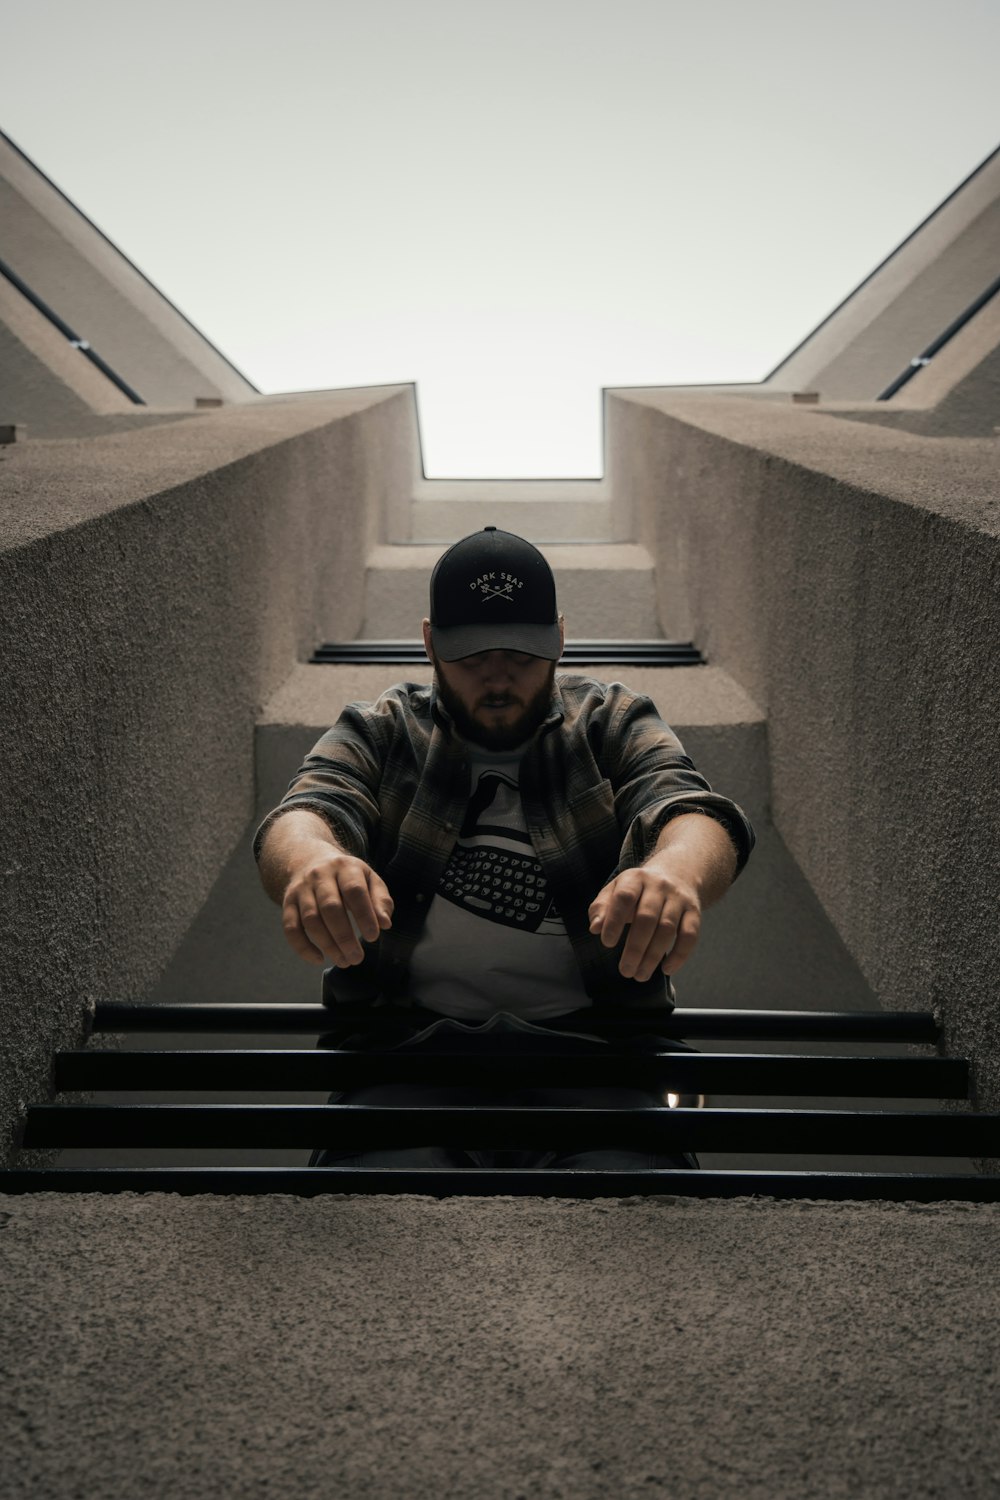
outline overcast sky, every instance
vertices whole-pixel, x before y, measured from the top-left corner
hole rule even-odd
[[[426,472],[441,476],[587,475],[601,470],[600,387],[760,379],[1000,142],[1000,0],[606,0],[85,0],[24,0],[3,14],[2,128],[264,392],[417,381]]]

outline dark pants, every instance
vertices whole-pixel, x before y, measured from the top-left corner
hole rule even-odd
[[[397,1147],[341,1151],[334,1147],[314,1151],[310,1166],[425,1168],[472,1167],[569,1168],[593,1169],[698,1168],[697,1157],[688,1153],[669,1154],[625,1148],[465,1150],[453,1147],[401,1144]],[[597,1053],[611,1044],[592,1034],[563,1032],[501,1012],[481,1023],[434,1017],[428,1025],[426,1011],[390,1039],[380,1033],[331,1034],[320,1038],[319,1045],[354,1050],[442,1052],[478,1050],[533,1055],[548,1052]],[[664,1095],[629,1086],[539,1087],[498,1090],[460,1085],[387,1084],[366,1086],[330,1094],[329,1103],[422,1106],[536,1107],[641,1108],[664,1104]],[[630,1038],[626,1046],[637,1053],[668,1050],[692,1050],[683,1043],[645,1034]]]

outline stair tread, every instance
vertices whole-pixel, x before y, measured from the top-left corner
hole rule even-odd
[[[652,554],[644,545],[633,542],[574,542],[539,543],[539,549],[556,573],[584,568],[603,571],[636,570],[652,571],[654,566]],[[371,548],[367,557],[367,568],[372,569],[420,571],[429,575],[443,550],[443,544],[416,542],[401,543],[380,543]]]
[[[429,683],[432,675],[430,663],[330,664],[320,668],[303,661],[297,664],[260,711],[258,727],[301,724],[325,729],[335,721],[346,702],[372,701],[401,680]],[[668,723],[683,738],[682,731],[696,725],[763,725],[764,714],[748,695],[721,667],[709,665],[682,667],[628,667],[617,673],[611,663],[580,672],[604,682],[623,676],[631,690],[651,696]]]

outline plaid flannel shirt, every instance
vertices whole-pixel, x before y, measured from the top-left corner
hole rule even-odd
[[[643,984],[618,974],[620,949],[607,949],[589,931],[588,906],[612,877],[647,860],[666,821],[683,812],[702,812],[719,819],[731,837],[741,870],[754,844],[753,828],[737,804],[711,791],[649,699],[617,683],[607,685],[581,676],[558,674],[549,715],[526,750],[520,769],[520,790],[528,831],[577,957],[583,987],[593,1004],[668,1007],[674,1002],[672,987],[659,972]],[[309,754],[278,808],[260,825],[253,844],[257,857],[271,822],[288,810],[304,807],[323,816],[343,850],[367,861],[385,881],[394,900],[393,927],[367,948],[365,962],[353,969],[327,971],[335,999],[381,998],[406,1005],[409,961],[463,821],[470,792],[468,755],[433,687],[405,683],[387,690],[374,704],[350,704]]]

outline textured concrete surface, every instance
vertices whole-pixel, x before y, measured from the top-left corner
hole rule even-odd
[[[1000,1347],[992,1269],[1000,1253],[998,1207],[614,1200],[592,1204],[532,1200],[67,1198],[0,1199],[0,1255],[5,1297],[1,1463],[7,1500],[293,1496],[611,1497],[661,1495],[686,1499],[993,1496],[1000,1486],[1000,1433],[996,1372]]]
[[[944,1019],[949,1049],[974,1057],[982,1105],[1000,1105],[1000,1037],[994,991],[1000,951],[995,899],[1000,883],[1000,804],[996,774],[996,725],[1000,717],[998,582],[1000,578],[1000,442],[984,439],[942,440],[840,422],[815,409],[728,399],[679,398],[663,394],[610,399],[615,451],[626,478],[632,452],[642,452],[645,541],[663,563],[661,605],[668,634],[690,632],[766,713],[775,824],[872,988],[889,1008],[906,1007],[915,992],[929,997]]]
[[[553,543],[540,546],[555,573],[560,610],[565,615],[568,633],[581,638],[618,639],[658,639],[663,637],[656,609],[653,559],[643,546],[611,542],[598,544]],[[431,570],[444,549],[444,545],[379,546],[368,555],[365,615],[360,637],[374,639],[413,636],[415,619],[418,623],[429,612],[428,587]]]
[[[627,541],[631,535],[631,508],[621,503],[621,497],[613,504],[606,480],[421,480],[415,485],[410,526],[404,534],[388,536],[389,541],[448,544],[485,525],[495,525],[540,543],[556,542]]]
[[[0,451],[0,727],[6,747],[0,770],[5,839],[0,870],[0,1151],[26,1101],[45,1097],[53,1047],[75,1044],[95,999],[140,998],[158,977],[253,814],[253,724],[260,705],[321,636],[354,633],[360,621],[367,497],[376,513],[395,474],[391,459],[412,419],[412,392],[389,390],[223,409],[171,425],[83,441],[30,441]]]
[[[615,512],[607,500],[583,495],[550,500],[515,499],[493,500],[478,498],[456,500],[447,498],[415,500],[412,509],[411,536],[399,540],[437,543],[443,547],[484,526],[493,525],[541,544],[556,542],[608,542],[614,540]]]

